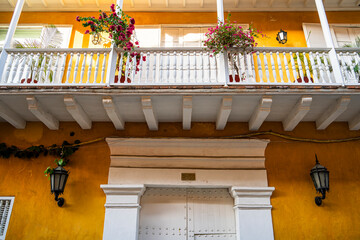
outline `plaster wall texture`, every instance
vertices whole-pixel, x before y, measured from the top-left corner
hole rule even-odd
[[[275,239],[360,239],[360,211],[358,207],[360,196],[360,165],[358,161],[360,154],[359,141],[333,144],[320,144],[290,141],[270,136],[262,136],[263,139],[271,139],[265,151],[268,186],[275,187],[271,200],[274,231]],[[42,172],[49,166],[54,166],[54,157],[50,156],[33,159],[0,159],[0,196],[16,196],[6,239],[101,239],[103,232],[105,195],[100,187],[101,184],[107,184],[110,164],[110,151],[105,141],[81,147],[72,157],[68,167],[70,174],[64,195],[66,202],[64,208],[58,208],[50,191],[49,182]],[[41,123],[29,122],[24,130],[14,129],[9,123],[0,123],[0,142],[4,142],[8,145],[15,145],[21,148],[42,144],[48,146],[55,143],[60,144],[65,140],[71,142],[79,138],[82,142],[101,137],[134,137],[201,138],[230,136],[248,133],[248,125],[244,123],[228,123],[224,131],[216,131],[213,123],[193,123],[191,131],[182,131],[182,123],[160,123],[158,132],[149,131],[145,123],[126,123],[125,131],[116,131],[111,123],[93,123],[92,130],[83,130],[75,123],[60,122],[60,131],[50,131]],[[348,138],[360,135],[359,131],[349,131],[346,123],[333,123],[326,130],[317,131],[314,123],[301,123],[295,130],[287,134],[298,137],[324,139]],[[320,208],[314,204],[315,190],[308,171],[315,165],[314,153],[317,153],[320,163],[330,170],[330,191]],[[281,123],[266,122],[259,131],[270,130],[283,133]],[[74,137],[68,136],[71,131],[76,132]]]

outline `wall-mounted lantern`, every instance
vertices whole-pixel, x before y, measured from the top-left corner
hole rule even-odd
[[[57,201],[59,207],[62,207],[65,201],[63,198],[58,198],[58,196],[64,192],[64,190],[67,180],[69,173],[63,167],[59,166],[57,168],[53,169],[53,171],[50,175],[51,189],[51,193],[54,193],[55,195],[55,201]]]
[[[278,32],[276,39],[280,44],[285,44],[287,41],[287,32],[285,32],[285,31],[281,29],[280,32]]]
[[[310,174],[311,177],[313,181],[316,191],[322,194],[321,198],[320,196],[315,197],[315,202],[319,207],[322,203],[322,200],[325,199],[326,193],[329,189],[329,172],[324,166],[320,165],[316,155],[315,153],[316,161],[316,165],[311,169]]]

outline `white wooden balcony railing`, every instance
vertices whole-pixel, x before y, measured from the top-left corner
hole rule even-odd
[[[348,85],[360,85],[360,48],[337,48],[336,51],[337,52],[340,64],[341,71],[343,76],[345,80],[345,84]]]
[[[256,48],[252,53],[246,53],[238,49],[230,49],[227,54],[212,57],[211,53],[201,48],[157,48],[139,49],[140,59],[139,65],[136,67],[136,57],[124,57],[124,52],[119,49],[114,49],[118,59],[113,58],[112,63],[116,60],[116,64],[109,64],[109,56],[112,49],[106,49],[4,49],[8,54],[5,64],[1,64],[0,68],[4,68],[0,81],[1,86],[115,86],[196,85],[276,85],[340,86],[344,84],[342,79],[336,79],[332,71],[333,66],[329,59],[329,49],[323,48]],[[339,63],[346,84],[353,85],[359,85],[359,49],[342,48],[337,50]],[[229,64],[223,66],[222,61]],[[111,80],[108,76],[116,76]]]

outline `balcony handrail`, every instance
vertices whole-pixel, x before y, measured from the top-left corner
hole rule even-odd
[[[148,52],[146,51],[155,52],[174,52],[179,51],[179,52],[183,51],[200,52],[209,52],[208,50],[202,47],[162,47],[144,48],[140,48],[142,47],[138,48],[137,47],[136,51],[143,52]],[[116,52],[127,52],[121,48],[115,48]]]
[[[247,52],[257,52],[255,51],[264,52],[306,52],[328,52],[332,49],[330,48],[317,48],[299,47],[256,47],[252,50],[247,50]],[[241,48],[229,48],[229,52],[241,50],[240,52],[244,52],[245,51]]]
[[[5,48],[5,51],[9,53],[45,53],[49,52],[56,53],[109,53],[111,50],[111,48]]]
[[[336,48],[334,49],[338,52],[356,52],[360,53],[360,48],[349,48],[345,47],[347,48]]]

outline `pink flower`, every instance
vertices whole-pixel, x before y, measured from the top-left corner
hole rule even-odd
[[[89,34],[90,32],[91,31],[87,30],[86,29],[85,34]]]
[[[134,43],[137,45],[139,45],[139,42],[137,41]]]
[[[99,20],[102,20],[102,15],[100,15],[99,18]]]
[[[115,12],[115,4],[112,4],[110,7],[112,12]]]
[[[144,61],[146,61],[146,56],[143,56],[142,59]]]
[[[133,18],[131,18],[130,21],[131,24],[135,24],[135,19]]]
[[[80,17],[78,15],[76,18],[76,21],[80,22]]]

